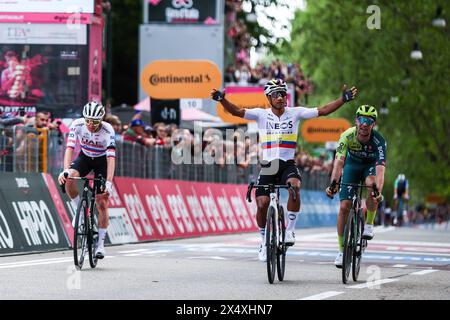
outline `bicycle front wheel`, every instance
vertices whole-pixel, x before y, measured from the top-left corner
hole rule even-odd
[[[343,261],[342,268],[342,280],[345,285],[347,283],[351,268],[353,251],[353,220],[354,210],[351,208],[347,216],[347,221],[345,226],[344,235]]]
[[[88,238],[88,242],[89,260],[91,268],[95,268],[97,264],[98,259],[95,255],[95,246],[98,240],[98,227],[96,219],[96,214],[95,205],[94,208],[92,212],[90,212],[89,217],[89,227]]]
[[[77,268],[81,269],[83,265],[85,255],[87,251],[88,226],[87,213],[87,199],[82,199],[79,204],[76,213],[75,218],[74,239],[73,243],[74,263]]]
[[[287,247],[285,243],[285,227],[284,212],[282,207],[280,205],[279,210],[278,228],[279,238],[279,243],[277,249],[277,273],[279,281],[283,281],[285,272],[286,253]]]
[[[274,281],[277,255],[277,222],[275,219],[275,211],[273,207],[269,207],[267,216],[266,227],[266,244],[267,266],[267,270],[268,280],[271,285]]]
[[[355,237],[354,241],[355,245],[353,249],[352,273],[352,277],[354,281],[357,281],[359,275],[360,269],[360,264],[362,256],[363,250],[363,242],[362,233],[364,229],[364,221],[361,213],[361,209],[360,208],[357,217],[357,221],[356,225],[352,226],[354,227],[354,233]]]

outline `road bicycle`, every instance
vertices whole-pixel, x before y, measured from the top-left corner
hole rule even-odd
[[[105,180],[100,174],[97,178],[75,177],[68,177],[68,173],[64,173],[66,179],[79,180],[84,181],[81,198],[74,219],[74,238],[73,244],[74,264],[80,271],[83,265],[85,256],[88,251],[89,257],[89,261],[91,268],[95,268],[99,259],[95,255],[95,245],[98,240],[98,210],[96,204],[95,197],[97,193],[97,185],[101,189],[105,189]],[[65,183],[61,186],[63,194],[65,192]],[[90,186],[90,181],[93,181],[93,187]],[[89,193],[91,196],[89,199]]]
[[[352,205],[347,216],[347,218],[344,230],[343,256],[342,271],[342,280],[344,284],[347,284],[350,273],[350,268],[352,271],[352,277],[354,281],[357,281],[359,275],[361,259],[364,252],[367,247],[367,240],[362,235],[364,228],[365,221],[363,211],[361,207],[362,191],[363,188],[372,188],[375,197],[379,195],[378,190],[375,184],[369,186],[362,184],[336,183],[337,185],[356,188],[352,200]]]
[[[253,188],[262,188],[270,192],[270,203],[267,211],[267,215],[265,237],[265,241],[267,253],[267,270],[268,280],[271,285],[274,281],[275,277],[275,268],[276,268],[279,281],[283,281],[285,272],[286,254],[288,246],[285,242],[285,237],[286,227],[283,208],[280,204],[279,199],[279,189],[287,189],[292,191],[294,202],[296,199],[296,195],[294,187],[290,184],[284,185],[266,184],[268,185],[255,185],[253,181],[248,185],[247,196],[247,201],[251,202],[251,192]]]

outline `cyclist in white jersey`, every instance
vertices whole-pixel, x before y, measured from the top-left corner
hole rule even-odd
[[[294,158],[297,142],[298,130],[301,118],[306,119],[327,115],[335,111],[345,103],[354,99],[358,90],[353,86],[349,91],[344,84],[342,97],[323,106],[318,108],[295,107],[287,108],[287,85],[282,79],[272,79],[265,86],[264,92],[272,108],[265,109],[259,108],[247,109],[234,105],[225,98],[225,93],[214,89],[211,93],[212,99],[219,101],[228,112],[235,116],[251,120],[256,120],[259,131],[263,157],[261,162],[262,168],[256,184],[280,183],[284,184],[289,183],[295,188],[296,196],[295,202],[290,191],[287,207],[288,224],[286,230],[286,244],[291,245],[295,244],[295,235],[294,231],[297,215],[300,210],[300,195],[301,177],[298,169],[295,165]],[[256,192],[257,212],[256,218],[260,231],[262,240],[258,255],[259,260],[266,261],[266,249],[264,241],[267,209],[270,202],[269,191],[258,188]]]
[[[80,200],[75,180],[66,179],[64,175],[66,172],[69,177],[84,177],[94,170],[94,177],[98,177],[101,174],[104,179],[106,177],[105,190],[97,189],[96,201],[99,214],[99,236],[95,251],[95,255],[100,259],[104,258],[105,253],[104,242],[109,222],[108,205],[108,197],[111,193],[115,167],[115,131],[109,123],[102,121],[105,111],[104,107],[98,102],[93,101],[86,104],[83,109],[83,114],[84,118],[76,119],[71,123],[64,159],[64,171],[59,175],[58,180],[60,184],[66,184],[67,193],[72,200],[73,204],[77,207]],[[76,159],[72,162],[73,154],[77,140],[80,143],[81,151]]]

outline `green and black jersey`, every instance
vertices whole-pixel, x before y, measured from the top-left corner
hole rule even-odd
[[[375,162],[375,165],[381,165],[385,166],[386,162],[386,142],[382,135],[377,130],[372,130],[370,140],[366,143],[359,142],[357,138],[357,131],[356,127],[352,127],[341,134],[336,153],[336,158],[339,159],[348,157],[356,162],[369,164]]]

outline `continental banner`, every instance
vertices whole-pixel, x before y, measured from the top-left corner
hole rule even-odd
[[[47,251],[51,250],[68,248],[69,242],[54,204],[43,178],[41,174],[1,173],[0,196],[0,255],[14,253]]]

